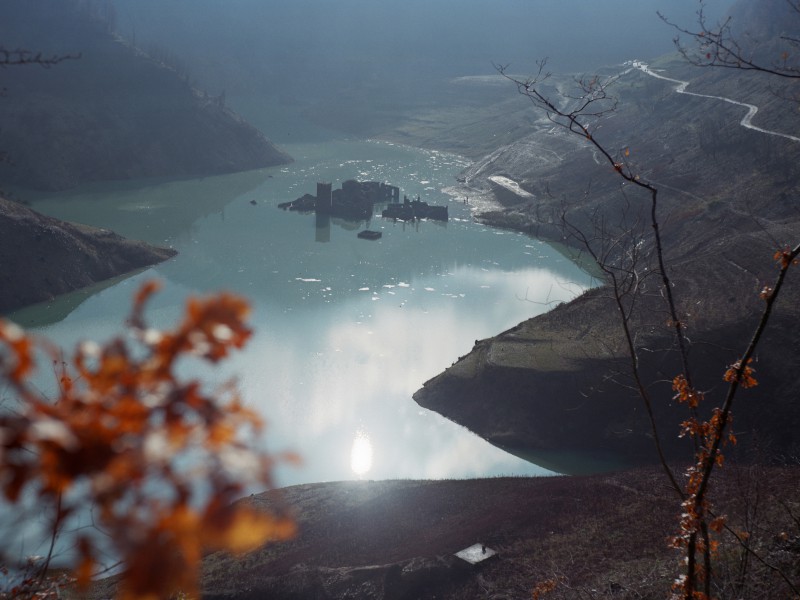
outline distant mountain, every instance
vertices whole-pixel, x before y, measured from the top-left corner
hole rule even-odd
[[[0,197],[0,310],[0,314],[34,303],[50,300],[55,296],[122,274],[163,261],[175,255],[175,250],[151,246],[142,242],[128,240],[110,231],[66,222],[42,215],[17,203]]]
[[[112,11],[99,9],[109,4],[71,1],[6,0],[0,21],[0,45],[7,49],[20,48],[49,55],[81,55],[47,69],[35,65],[7,67],[0,74],[4,95],[0,99],[0,148],[8,157],[0,165],[0,185],[52,190],[64,189],[92,181],[155,177],[193,177],[255,169],[290,162],[291,158],[271,144],[264,135],[225,107],[224,94],[213,98],[191,87],[175,68],[132,47],[111,32]]]
[[[738,0],[731,8],[729,12],[733,29],[737,34],[737,41],[748,50],[755,50],[760,46],[767,46],[781,36],[789,35],[797,39],[796,30],[797,16],[796,3],[785,0]]]
[[[680,22],[694,18],[698,0],[606,0],[597,3],[584,0],[412,0],[295,0],[281,2],[258,0],[115,0],[118,32],[146,48],[161,47],[178,56],[195,79],[216,93],[225,88],[232,104],[250,116],[250,98],[256,95],[290,107],[321,126],[361,137],[373,137],[404,123],[410,112],[433,109],[456,103],[469,111],[477,99],[460,97],[466,88],[454,90],[447,84],[453,78],[493,74],[493,63],[511,64],[516,72],[536,70],[536,61],[548,57],[550,67],[557,71],[584,71],[636,57],[649,58],[670,51],[672,34],[656,13],[658,7]],[[715,18],[731,0],[715,0],[706,6]],[[277,139],[281,122],[267,130]]]

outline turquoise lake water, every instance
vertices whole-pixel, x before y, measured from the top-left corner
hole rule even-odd
[[[229,290],[246,295],[252,304],[255,335],[247,348],[217,371],[186,370],[216,384],[235,375],[248,403],[262,412],[269,424],[266,441],[270,449],[298,451],[304,466],[278,470],[277,485],[360,478],[445,478],[543,474],[547,471],[495,448],[462,427],[416,405],[410,396],[425,383],[471,349],[475,341],[501,332],[592,285],[591,277],[547,244],[523,235],[490,229],[472,221],[468,205],[442,191],[469,162],[458,156],[375,141],[334,138],[281,145],[296,161],[287,166],[246,173],[184,181],[105,184],[57,195],[41,195],[33,199],[33,208],[54,216],[108,228],[130,237],[177,248],[176,258],[114,283],[15,313],[14,318],[69,349],[82,339],[107,339],[120,331],[133,293],[144,280],[157,277],[165,284],[148,311],[152,325],[165,327],[177,319],[187,296]],[[449,204],[450,220],[446,224],[426,221],[410,224],[374,218],[369,222],[351,223],[333,219],[328,227],[319,227],[314,215],[283,212],[276,205],[316,191],[316,181],[340,182],[350,178],[385,181],[432,204]],[[379,241],[358,240],[356,232],[366,227],[383,232]]]

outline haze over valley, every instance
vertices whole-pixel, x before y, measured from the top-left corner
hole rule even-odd
[[[797,500],[800,411],[800,285],[792,266],[800,250],[800,113],[798,103],[800,7],[795,0],[560,0],[294,0],[5,0],[0,25],[0,315],[69,353],[87,339],[102,343],[121,333],[138,289],[151,279],[162,283],[144,311],[153,333],[181,320],[186,302],[223,291],[243,296],[251,309],[252,340],[213,369],[187,360],[180,370],[212,389],[233,377],[245,403],[269,423],[260,451],[298,453],[303,462],[271,466],[271,492],[255,479],[243,486],[244,504],[266,512],[295,506],[296,538],[237,557],[207,553],[201,586],[204,598],[453,598],[504,597],[609,598],[663,597],[681,566],[663,540],[676,533],[676,507],[697,497],[687,473],[705,461],[726,467],[710,487],[733,528],[750,526],[743,486],[763,486],[764,526],[758,533],[762,562],[733,582],[734,559],[725,554],[714,573],[715,597],[781,598],[800,587]],[[48,544],[17,524],[15,504],[0,505],[0,526],[21,552],[41,554]],[[716,416],[739,379],[744,382],[723,430],[730,443],[704,454]],[[453,553],[476,542],[499,553],[479,571],[465,567]],[[63,393],[64,381],[43,368],[31,382],[45,398]],[[0,410],[24,413],[14,385],[0,384]],[[93,596],[108,597],[116,583],[98,582]],[[775,590],[752,596],[769,576]]]

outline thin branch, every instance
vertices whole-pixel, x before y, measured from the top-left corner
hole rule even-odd
[[[523,80],[508,75],[506,66],[494,65],[498,72],[516,85],[519,93],[527,97],[538,108],[544,111],[552,122],[587,140],[623,180],[647,191],[650,196],[650,219],[654,237],[654,247],[664,295],[670,316],[670,324],[674,331],[684,375],[691,385],[691,373],[689,368],[687,342],[684,325],[679,317],[672,289],[672,284],[666,268],[657,212],[658,189],[632,171],[629,165],[616,159],[593,135],[589,125],[590,120],[599,118],[613,111],[617,102],[607,94],[607,88],[616,78],[602,79],[595,77],[587,81],[583,79],[578,80],[582,95],[568,98],[568,107],[561,108],[541,91],[541,84],[550,78],[551,74],[545,70],[546,60],[537,62],[538,70],[536,76]],[[638,378],[638,357],[624,308],[620,304],[619,294],[615,293],[631,358],[634,378]],[[661,464],[677,492],[683,497],[683,493],[657,441],[656,445]],[[636,385],[648,411],[655,435],[655,420],[649,395],[640,379]],[[614,273],[606,266],[605,272],[610,276],[616,293],[622,288]]]
[[[782,52],[781,60],[768,65],[760,62],[747,50],[742,46],[733,34],[731,29],[732,21],[730,17],[713,27],[708,24],[702,1],[698,13],[698,29],[693,30],[677,25],[659,11],[658,16],[679,33],[673,41],[678,51],[690,64],[700,67],[714,67],[762,72],[784,78],[793,79],[800,79],[800,67],[789,62],[789,52]],[[792,37],[782,37],[783,40],[793,46],[798,46],[799,41]],[[691,41],[691,46],[683,45],[680,34],[687,36]],[[788,4],[796,12],[800,13],[797,3],[789,0]]]
[[[609,97],[606,89],[616,78],[602,80],[596,77],[587,82],[580,80],[584,95],[579,104],[569,109],[562,109],[540,91],[540,85],[552,75],[545,71],[546,60],[537,62],[538,70],[536,77],[521,80],[507,74],[505,66],[495,65],[499,73],[517,85],[519,93],[529,98],[535,106],[545,111],[549,119],[554,123],[587,140],[605,159],[624,180],[646,191],[651,196],[651,224],[654,234],[654,246],[662,281],[662,287],[670,315],[670,325],[674,329],[684,376],[691,385],[692,380],[688,360],[688,351],[684,325],[678,314],[672,290],[672,284],[665,266],[663,247],[657,213],[658,189],[651,183],[632,171],[629,165],[614,158],[608,150],[595,138],[586,122],[588,117],[598,118],[612,112],[616,106],[616,101]],[[600,104],[598,108],[589,108],[595,104]]]
[[[627,310],[623,300],[628,294],[633,293],[634,302],[637,295],[638,283],[638,278],[634,269],[627,272],[628,283],[620,281],[619,274],[604,258],[598,255],[582,230],[572,225],[564,215],[563,220],[565,226],[572,236],[578,240],[590,255],[601,270],[605,273],[613,291],[612,295],[619,315],[629,358],[631,374],[635,383],[635,388],[643,402],[647,413],[659,461],[673,488],[682,500],[685,496],[684,493],[667,461],[661,444],[661,440],[653,408],[653,402],[641,376],[638,353],[635,346],[634,335],[630,326],[630,306]]]
[[[745,539],[737,532],[732,528],[726,524],[723,528],[734,537],[742,548],[747,556],[751,556],[757,560],[760,564],[769,570],[778,575],[791,590],[794,595],[800,595],[800,590],[791,580],[783,570],[764,559],[759,553],[752,549]]]
[[[745,373],[750,369],[749,364],[758,346],[760,340],[769,322],[773,309],[789,270],[800,253],[800,243],[792,249],[784,251],[781,255],[781,265],[779,273],[774,284],[769,292],[763,295],[765,302],[765,306],[760,320],[744,353],[735,366],[726,397],[721,408],[718,431],[714,438],[710,451],[711,460],[707,461],[697,495],[701,502],[704,498],[715,463],[714,459],[722,443],[724,430],[729,421],[734,399],[745,378]]]
[[[41,52],[36,52],[24,49],[10,49],[0,46],[0,67],[31,65],[38,65],[44,68],[49,68],[64,61],[71,60],[76,60],[81,58],[81,53],[76,54],[56,55],[45,55]]]
[[[47,554],[41,568],[39,576],[40,582],[43,581],[49,569],[52,560],[56,542],[58,537],[65,514],[63,508],[63,493],[58,493],[56,500],[55,513],[50,538],[50,542]]]
[[[699,475],[696,488],[686,502],[702,527],[707,525],[705,517],[707,512],[706,497],[711,479],[724,438],[725,429],[731,419],[731,411],[736,393],[747,379],[750,369],[749,364],[771,317],[774,305],[779,295],[789,269],[795,262],[800,254],[800,244],[793,248],[778,252],[777,256],[780,261],[780,270],[773,287],[765,289],[762,296],[766,303],[759,322],[743,355],[726,375],[729,385],[725,399],[713,422],[714,426],[704,438],[709,442],[700,454],[696,471]],[[696,528],[690,532],[687,544],[688,561],[687,570],[687,584],[685,588],[687,596],[694,590],[695,573],[694,562],[697,545],[698,532]]]

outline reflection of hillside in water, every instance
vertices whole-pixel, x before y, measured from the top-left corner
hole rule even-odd
[[[191,239],[191,229],[196,221],[217,214],[224,220],[225,207],[236,198],[251,191],[270,176],[265,169],[243,173],[191,180],[91,184],[68,192],[52,193],[19,191],[37,211],[67,221],[81,223],[112,230],[125,237],[163,246],[172,246],[181,239]],[[146,270],[140,269],[57,297],[53,300],[25,307],[7,316],[24,327],[43,327],[60,322],[92,296]]]
[[[50,301],[39,303],[21,308],[6,315],[7,318],[24,328],[43,327],[55,324],[65,319],[88,299],[105,289],[114,286],[124,280],[137,275],[147,269],[140,269],[80,289],[69,293],[63,294]]]
[[[224,218],[225,207],[235,199],[255,189],[271,176],[268,168],[234,174],[186,180],[155,180],[87,185],[72,191],[59,193],[25,193],[35,210],[60,219],[110,229],[123,236],[158,245],[168,244],[188,233],[197,220],[218,213]]]

